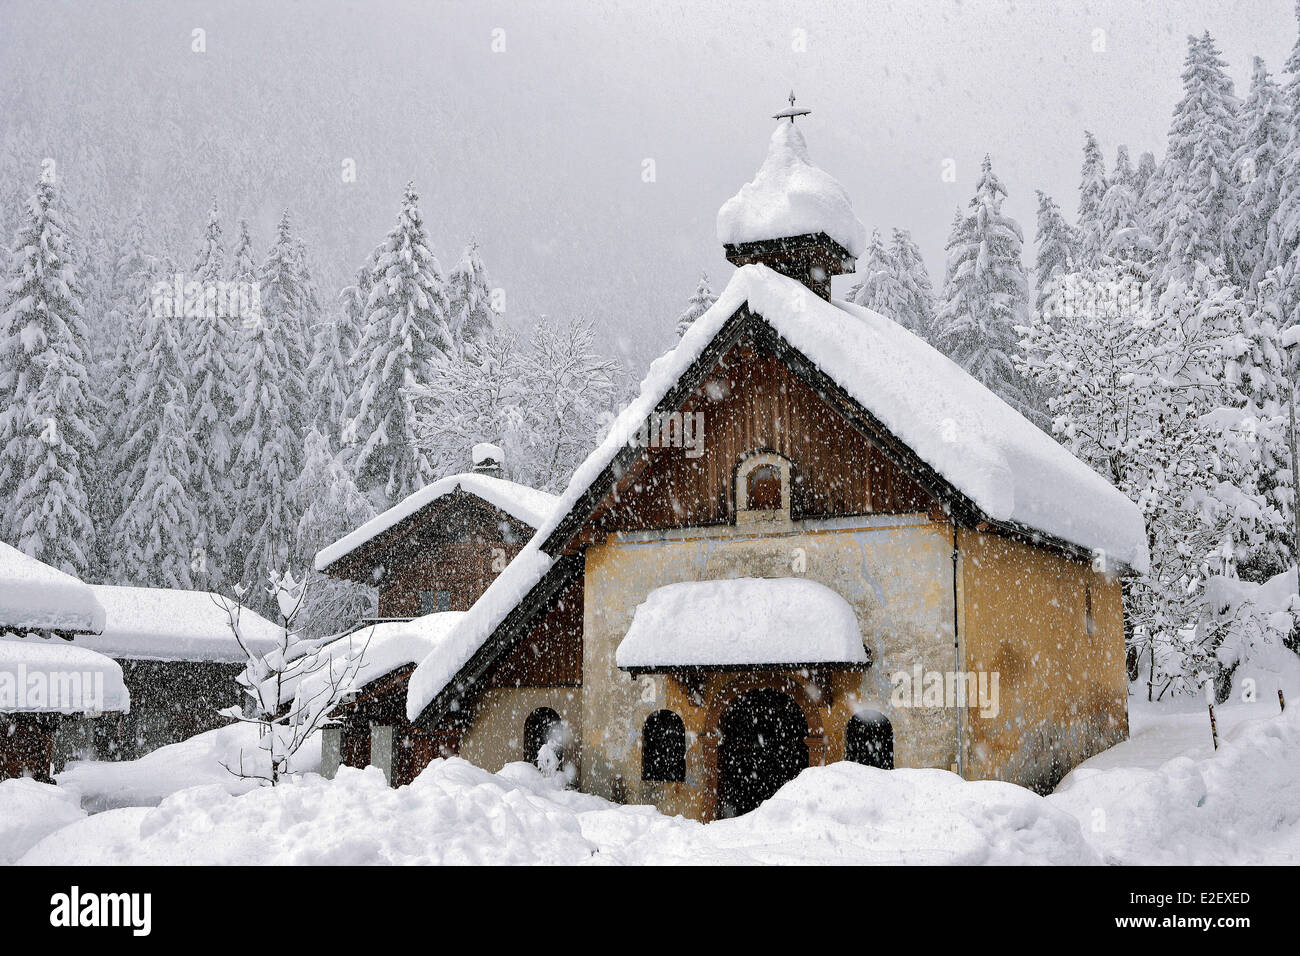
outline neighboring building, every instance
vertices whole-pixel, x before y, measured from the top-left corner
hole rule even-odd
[[[322,773],[331,778],[340,765],[363,767],[373,764],[382,769],[394,787],[411,782],[436,754],[421,747],[429,738],[409,736],[405,712],[407,682],[416,665],[438,649],[443,640],[463,617],[465,612],[439,612],[407,621],[387,621],[364,625],[323,648],[330,662],[313,661],[314,672],[294,689],[300,698],[331,691],[326,684],[334,674],[351,678],[341,688],[342,702],[334,711],[335,724],[324,729],[322,747]]]
[[[90,587],[73,577],[0,543],[0,778],[27,776],[49,783],[55,761],[55,741],[62,723],[73,715],[96,716],[127,711],[131,704],[118,664],[101,654],[67,643],[79,635],[98,635],[104,627],[105,612]]]
[[[329,575],[378,588],[378,617],[407,619],[437,612],[467,610],[520,550],[555,507],[556,497],[496,476],[490,470],[446,476],[411,495],[315,555],[315,569]],[[496,471],[497,461],[493,459],[487,466]]]
[[[555,496],[500,478],[501,452],[495,445],[481,444],[474,448],[475,472],[453,475],[430,484],[317,554],[314,567],[326,574],[378,587],[378,621],[360,622],[356,631],[337,642],[340,654],[362,653],[362,679],[349,701],[337,711],[339,724],[325,735],[325,773],[338,764],[361,767],[375,762],[396,786],[410,781],[433,757],[445,752],[441,739],[413,733],[405,717],[408,679],[416,664],[439,646],[442,638],[515,557],[555,508]]]
[[[714,306],[650,369],[639,395],[576,473],[554,514],[411,676],[403,736],[419,754],[454,753],[492,771],[511,761],[561,762],[582,791],[706,820],[750,810],[805,767],[846,759],[882,766],[952,768],[968,779],[1002,779],[1047,792],[1071,767],[1128,734],[1120,577],[1147,569],[1143,516],[1131,501],[945,357],[889,318],[830,298],[830,276],[850,272],[866,238],[841,186],[811,163],[794,120],[777,129],[761,172],[719,213],[719,237],[737,270]],[[404,560],[420,561],[418,543]]]
[[[104,654],[118,663],[131,698],[131,711],[89,724],[65,720],[59,737],[58,756],[118,760],[135,759],[153,750],[229,723],[218,711],[243,701],[235,678],[247,665],[247,657],[232,633],[226,608],[234,603],[207,591],[92,585],[88,590],[104,611],[102,634],[74,637],[71,644]],[[255,652],[264,654],[278,644],[281,628],[245,607],[239,614],[245,638]]]

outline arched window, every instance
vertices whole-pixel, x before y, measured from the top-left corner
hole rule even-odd
[[[671,710],[659,710],[648,716],[643,726],[642,779],[646,781],[684,781],[686,766],[686,740],[683,719]]]
[[[549,707],[542,707],[533,711],[526,720],[524,737],[525,751],[525,760],[543,769],[539,758],[545,747],[555,756],[547,761],[557,766],[562,765],[563,759],[564,731],[563,721],[556,711]]]
[[[893,738],[892,727],[888,719],[880,712],[867,710],[860,712],[850,719],[846,728],[846,760],[891,771],[894,767]]]
[[[750,510],[777,510],[781,508],[782,501],[781,476],[779,469],[773,464],[761,464],[747,474],[747,502]]]
[[[791,461],[776,453],[768,451],[755,451],[742,456],[735,470],[735,499],[738,521],[770,521],[775,515],[786,514],[791,506]]]

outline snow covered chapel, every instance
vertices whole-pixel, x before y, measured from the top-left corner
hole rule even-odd
[[[1133,503],[945,357],[889,318],[831,299],[831,276],[852,272],[866,235],[841,185],[810,162],[802,131],[788,113],[779,120],[761,169],[718,214],[718,237],[736,271],[718,300],[648,372],[638,396],[579,470],[537,533],[410,675],[403,745],[427,754],[456,754],[492,771],[518,759],[562,766],[582,791],[704,820],[749,811],[805,767],[848,759],[884,767],[938,767],[1048,790],[1074,765],[1128,733],[1120,577],[1146,568],[1143,518]]]

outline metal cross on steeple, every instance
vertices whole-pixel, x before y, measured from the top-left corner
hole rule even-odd
[[[795,117],[809,115],[811,110],[803,108],[796,108],[795,103],[795,95],[792,90],[789,96],[790,107],[775,114],[773,118],[781,119],[788,118],[793,125]]]

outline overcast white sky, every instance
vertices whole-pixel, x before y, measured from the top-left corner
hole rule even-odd
[[[1189,32],[1213,33],[1242,94],[1256,53],[1279,73],[1297,30],[1290,0],[1058,2],[700,2],[216,3],[53,4],[10,0],[0,5],[0,90],[9,120],[67,153],[81,140],[127,138],[146,151],[157,136],[171,144],[140,185],[126,170],[109,170],[105,201],[129,209],[142,189],[148,205],[198,229],[212,194],[229,215],[253,218],[263,249],[282,205],[295,209],[327,285],[340,283],[391,226],[403,182],[415,179],[444,269],[473,234],[516,322],[537,314],[589,316],[636,374],[672,339],[672,322],[703,268],[720,288],[730,271],[713,233],[716,208],[757,170],[777,111],[791,87],[814,114],[803,123],[813,159],[846,185],[867,228],[908,227],[918,237],[939,286],[944,242],[954,210],[969,198],[981,156],[989,151],[1031,245],[1036,188],[1045,189],[1073,214],[1083,129],[1093,129],[1111,161],[1117,143],[1161,153]],[[221,182],[193,174],[205,157],[222,156]],[[343,183],[339,165],[348,156],[358,162],[358,182]],[[207,53],[189,51],[194,27],[206,29]],[[957,183],[940,179],[946,158],[956,161]],[[505,52],[492,51],[493,29],[505,30]],[[641,180],[646,158],[655,160],[656,182]],[[806,51],[794,50],[796,30],[806,31]]]

